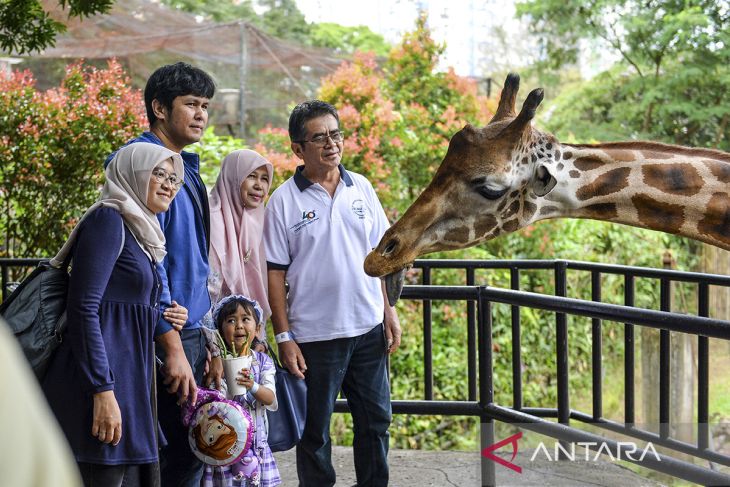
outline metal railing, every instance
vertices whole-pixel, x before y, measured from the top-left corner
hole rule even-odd
[[[570,425],[572,420],[591,425],[603,430],[659,445],[671,451],[706,461],[710,464],[705,468],[663,453],[657,458],[649,454],[641,460],[625,459],[642,466],[693,482],[708,485],[730,485],[730,476],[714,469],[713,464],[730,466],[730,457],[712,450],[709,429],[709,338],[730,340],[730,322],[709,318],[709,286],[730,287],[730,277],[687,272],[558,260],[471,261],[467,260],[417,260],[414,267],[421,270],[421,285],[405,286],[401,299],[420,300],[423,308],[424,396],[422,400],[392,400],[393,413],[400,414],[469,416],[480,418],[481,448],[494,444],[494,422],[519,423],[521,427],[567,442],[580,442],[606,445],[613,455],[620,455],[618,441]],[[467,386],[466,401],[434,400],[431,300],[461,301],[465,303],[467,327]],[[532,308],[554,313],[556,334],[557,407],[524,407],[523,402],[520,308]],[[697,440],[694,444],[673,438],[670,432],[670,332],[680,332],[697,337]],[[634,326],[659,328],[659,433],[639,428],[636,424]],[[592,411],[588,413],[571,408],[568,343],[570,335],[567,315],[591,318],[592,348]],[[624,324],[624,422],[617,422],[603,416],[603,394],[602,324],[605,320]],[[495,402],[493,368],[492,303],[503,303],[510,306],[512,343],[512,403],[509,407]],[[696,284],[697,316],[671,312],[671,285],[676,282]],[[550,271],[554,281],[555,295],[545,295],[520,290],[520,273],[526,270]],[[659,281],[660,310],[654,310],[634,307],[636,282],[640,277]],[[623,277],[624,305],[601,303],[601,276],[610,274]],[[591,282],[591,301],[567,297],[568,271],[589,272]],[[480,269],[509,270],[510,290],[476,285],[475,274]],[[465,286],[431,286],[433,269],[460,269],[466,272]],[[0,259],[3,296],[8,282],[8,267],[36,266],[38,259]],[[482,456],[481,471],[483,485],[495,485],[495,464]],[[348,412],[346,401],[338,400],[334,411]]]

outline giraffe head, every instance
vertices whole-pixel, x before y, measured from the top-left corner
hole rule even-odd
[[[429,185],[404,214],[384,235],[377,247],[366,258],[364,266],[367,274],[378,277],[385,276],[389,292],[401,292],[397,280],[417,256],[433,252],[465,248],[516,230],[536,220],[537,200],[551,191],[557,183],[549,168],[557,142],[552,135],[540,132],[530,125],[543,98],[543,89],[535,89],[528,95],[518,115],[515,111],[515,103],[519,85],[519,76],[511,73],[506,80],[496,113],[487,126],[478,129],[469,124],[452,137],[445,157]]]

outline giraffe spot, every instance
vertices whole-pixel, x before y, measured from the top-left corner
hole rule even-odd
[[[517,190],[515,190],[510,193],[509,198],[512,199],[516,197],[519,193],[519,191]]]
[[[631,168],[625,167],[612,170],[605,173],[598,177],[591,183],[581,187],[576,193],[577,198],[582,201],[595,197],[608,195],[619,191],[628,186],[628,178]]]
[[[555,206],[550,205],[548,206],[544,206],[540,208],[540,214],[543,215],[549,214],[553,214],[558,212],[559,208]]]
[[[504,198],[500,203],[497,208],[497,212],[501,212],[504,208],[509,200],[509,198]]]
[[[588,212],[590,217],[600,220],[609,220],[614,218],[618,216],[617,208],[615,203],[599,203],[586,206],[584,209]]]
[[[556,150],[554,155],[556,160],[559,160],[561,156],[561,152],[560,150]]]
[[[726,183],[730,183],[730,164],[722,162],[707,160],[703,161],[709,169],[710,169],[711,173],[716,177],[719,182]]]
[[[646,151],[641,151],[642,156],[647,160],[668,159],[672,158],[673,154],[669,153],[654,151],[650,151],[644,150]]]
[[[610,156],[613,160],[617,161],[624,162],[634,161],[636,158],[633,152],[629,150],[610,150]]]
[[[643,181],[649,186],[656,188],[666,193],[688,196],[696,194],[700,191],[704,183],[697,170],[691,164],[649,164],[642,166]]]
[[[495,228],[497,224],[496,218],[492,215],[486,215],[477,219],[475,223],[475,234],[477,237],[484,236]]]
[[[520,201],[518,200],[514,200],[507,209],[506,211],[501,214],[501,216],[502,220],[506,220],[511,217],[515,215],[519,210],[520,206]]]
[[[502,224],[502,230],[506,233],[514,232],[518,227],[518,219],[512,219]]]
[[[730,198],[727,193],[714,193],[709,202],[706,208],[705,217],[698,223],[698,229],[700,233],[711,236],[724,242],[728,242],[728,231],[730,228]]]
[[[591,156],[589,157],[583,157],[576,159],[573,163],[576,168],[583,171],[587,171],[599,168],[605,166],[604,162],[596,157]]]
[[[523,157],[521,162],[522,162],[523,165],[528,163],[527,157]]]
[[[546,145],[546,149],[551,150],[553,146],[552,143],[547,143]]]
[[[453,242],[461,242],[463,243],[469,241],[470,233],[470,228],[464,225],[453,229],[449,231],[445,238],[446,239]]]
[[[537,207],[534,203],[527,201],[525,201],[523,211],[523,220],[527,220],[532,217],[533,214],[537,211]]]
[[[564,164],[563,163],[559,163],[557,166],[558,171],[559,170],[562,170],[564,168]]]
[[[531,157],[532,162],[535,163],[537,160],[537,156],[534,154],[532,154]]]
[[[570,172],[569,170],[569,174],[571,178],[576,178],[580,177],[581,173],[579,171],[575,170],[571,170]]]
[[[639,221],[643,226],[656,230],[663,231],[674,234],[678,233],[684,221],[684,207],[680,205],[660,202],[645,194],[637,194],[631,198],[632,202],[637,209]]]
[[[568,151],[563,154],[563,158],[564,160],[568,160],[572,158],[572,152]]]

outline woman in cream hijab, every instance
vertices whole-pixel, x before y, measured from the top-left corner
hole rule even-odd
[[[43,380],[43,387],[50,404],[62,427],[78,463],[85,484],[116,486],[145,484],[157,475],[157,428],[154,422],[151,395],[154,360],[153,351],[154,330],[159,318],[160,280],[155,266],[165,255],[165,238],[155,214],[166,210],[182,184],[183,164],[180,155],[161,146],[145,143],[135,143],[120,149],[106,169],[106,179],[99,199],[84,215],[57,256],[51,261],[57,265],[72,260],[67,306],[68,328]]]
[[[209,290],[214,303],[226,296],[236,294],[245,296],[257,301],[263,309],[263,325],[271,314],[267,297],[267,284],[266,261],[263,241],[264,201],[269,192],[273,177],[273,165],[253,150],[236,150],[223,159],[219,176],[210,194],[211,237]],[[265,327],[261,326],[262,334]]]

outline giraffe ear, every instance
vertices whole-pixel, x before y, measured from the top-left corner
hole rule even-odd
[[[533,186],[533,190],[537,196],[543,197],[550,192],[556,186],[557,182],[556,178],[552,175],[547,166],[540,164],[536,170]]]
[[[494,115],[489,124],[496,122],[505,118],[511,118],[515,116],[515,108],[516,96],[519,90],[520,76],[515,73],[509,73],[505,80],[498,107]]]

